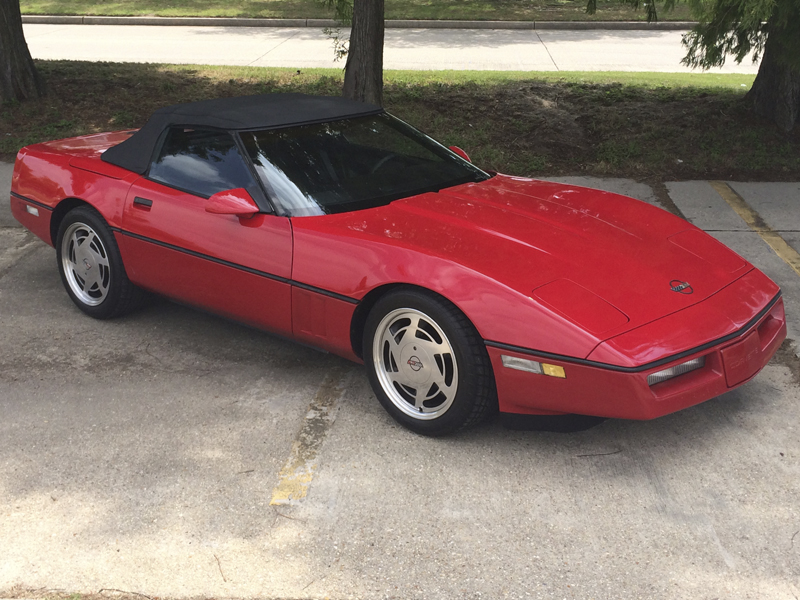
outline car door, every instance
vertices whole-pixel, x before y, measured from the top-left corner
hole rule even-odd
[[[229,132],[189,127],[173,127],[166,132],[148,172],[131,186],[124,208],[122,241],[125,265],[131,280],[144,288],[199,307],[283,334],[291,334],[291,297],[292,233],[290,219],[267,213],[268,204]],[[265,210],[249,218],[205,212],[209,197],[216,192],[244,187]]]

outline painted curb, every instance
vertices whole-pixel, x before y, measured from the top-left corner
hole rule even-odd
[[[340,26],[334,19],[288,19],[242,18],[180,17],[135,17],[89,16],[22,15],[22,22],[32,24],[136,25],[157,26],[195,26],[240,27],[284,27],[289,28],[312,27],[318,28]],[[651,23],[640,21],[582,21],[577,22],[565,21],[471,21],[419,20],[387,20],[385,24],[386,28],[443,29],[574,30],[689,30],[696,24],[692,22],[673,22],[663,21]]]
[[[674,30],[688,31],[698,23],[694,22],[676,21],[672,22],[668,21],[661,21],[652,23],[633,21],[600,21],[592,22],[588,21],[582,22],[548,21],[535,22],[535,30],[635,30],[676,31]]]

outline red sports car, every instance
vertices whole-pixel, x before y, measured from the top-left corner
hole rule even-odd
[[[397,421],[420,434],[441,435],[472,425],[498,409],[510,422],[522,415],[585,415],[648,420],[713,398],[753,378],[772,356],[787,333],[780,289],[758,269],[701,230],[669,213],[633,199],[600,191],[486,172],[471,164],[463,150],[445,147],[376,106],[336,98],[275,94],[196,102],[160,109],[140,130],[99,134],[27,146],[17,156],[11,195],[12,212],[21,223],[56,249],[58,266],[66,291],[82,312],[104,320],[134,309],[146,289],[364,363],[378,400]]]

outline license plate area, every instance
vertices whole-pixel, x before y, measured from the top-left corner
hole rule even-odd
[[[762,353],[759,335],[756,331],[751,331],[745,338],[721,351],[727,385],[732,387],[753,376],[762,367]]]

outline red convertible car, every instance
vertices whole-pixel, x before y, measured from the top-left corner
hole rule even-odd
[[[515,415],[584,415],[647,420],[708,400],[752,379],[773,355],[787,333],[780,289],[758,269],[698,228],[669,213],[633,199],[601,191],[486,172],[471,164],[462,149],[445,147],[378,107],[338,98],[277,94],[202,101],[159,109],[140,130],[91,135],[27,146],[17,156],[11,194],[12,213],[22,224],[56,249],[58,266],[67,293],[82,312],[104,320],[133,310],[145,289],[364,363],[378,399],[395,420],[421,434],[442,435],[476,423],[498,409],[512,422]]]

